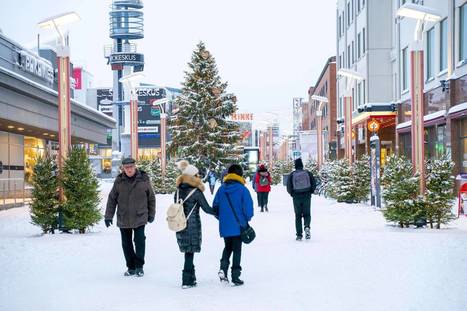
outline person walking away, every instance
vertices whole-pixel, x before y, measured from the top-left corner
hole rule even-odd
[[[227,274],[230,263],[230,258],[233,254],[231,271],[232,283],[237,286],[245,284],[240,278],[242,269],[241,264],[242,241],[240,235],[241,231],[239,226],[245,226],[252,218],[254,214],[253,209],[253,202],[249,191],[246,187],[242,169],[240,165],[234,164],[229,167],[228,172],[224,179],[224,183],[218,190],[214,198],[213,207],[219,221],[219,229],[220,235],[224,240],[225,245],[220,262],[219,278],[223,282],[229,282]]]
[[[117,225],[120,229],[123,253],[126,261],[127,271],[123,274],[126,276],[131,276],[135,275],[139,277],[145,276],[143,268],[145,253],[145,241],[146,239],[144,231],[147,223],[153,223],[155,216],[155,195],[151,185],[149,176],[143,171],[138,170],[135,165],[135,160],[131,158],[127,158],[122,161],[123,172],[116,177],[111,191],[108,196],[107,204],[105,214],[105,225],[108,227],[112,225],[115,212],[117,212]]]
[[[182,164],[182,175],[178,177],[176,181],[177,191],[173,199],[176,204],[179,198],[184,202],[183,207],[187,220],[187,225],[185,229],[175,233],[180,251],[184,254],[185,259],[182,274],[182,289],[190,288],[197,285],[195,272],[194,259],[194,253],[198,253],[201,251],[202,235],[202,231],[200,215],[200,208],[208,214],[214,215],[214,211],[206,200],[203,193],[205,189],[204,185],[201,179],[198,175],[198,170],[195,166],[188,164],[186,165]]]
[[[311,217],[311,197],[316,187],[316,183],[312,173],[304,169],[303,163],[301,158],[295,159],[295,170],[289,176],[287,182],[287,191],[292,196],[295,214],[296,240],[301,241],[303,237],[302,219],[303,217],[304,225],[305,236],[308,241],[311,237],[310,229]]]
[[[271,185],[272,181],[271,176],[264,164],[259,165],[258,174],[255,175],[255,190],[257,191],[258,203],[261,212],[268,211],[268,197],[271,190]]]
[[[217,181],[217,175],[215,171],[211,168],[207,175],[207,177],[209,185],[211,195],[215,194],[214,193],[215,186]]]

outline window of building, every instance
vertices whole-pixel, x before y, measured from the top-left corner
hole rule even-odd
[[[408,90],[409,84],[408,86],[409,72],[409,65],[408,60],[409,62],[408,55],[408,47],[402,49],[402,56],[401,54],[402,62],[402,91],[404,91]]]
[[[351,6],[349,1],[347,4],[347,27],[351,26],[350,25],[351,17]]]
[[[350,45],[348,45],[347,50],[347,67],[349,68],[351,65],[351,54],[350,47],[351,49]]]
[[[357,40],[357,58],[360,59],[361,57],[361,33],[358,33]]]
[[[426,64],[426,70],[427,74],[426,77],[427,80],[432,79],[434,75],[434,61],[435,41],[435,36],[434,27],[432,27],[427,33],[427,43]]]
[[[356,63],[355,62],[355,51],[354,42],[353,40],[351,44],[352,58],[352,64]]]
[[[362,49],[363,55],[366,51],[366,30],[367,29],[363,28],[362,33]]]
[[[436,125],[438,126],[433,126],[425,128],[425,157],[428,159],[437,159],[441,158],[441,156],[445,154],[446,150],[445,143],[446,138],[445,134],[446,130],[446,125]]]
[[[460,26],[459,33],[460,37],[459,38],[459,49],[460,47],[459,56],[459,60],[462,61],[466,61],[467,59],[467,4],[465,4],[460,7],[460,23],[459,28]]]
[[[407,159],[411,160],[412,154],[411,156],[412,150],[411,133],[403,133],[405,134],[400,134],[399,139],[399,148],[401,155],[404,155]]]
[[[363,80],[362,82],[363,86],[362,99],[363,104],[366,104],[366,80]]]
[[[460,160],[459,163],[461,163],[461,173],[467,173],[467,119],[463,119],[459,122],[461,123],[459,128],[460,132],[459,135],[460,143],[460,147],[461,149],[459,153]]]
[[[447,19],[442,20],[440,23],[440,71],[447,69],[447,54],[448,28]]]
[[[362,106],[363,105],[362,102],[362,82],[359,82],[357,85],[357,95],[358,107]]]
[[[355,111],[356,109],[356,95],[355,88],[352,88],[352,111]]]

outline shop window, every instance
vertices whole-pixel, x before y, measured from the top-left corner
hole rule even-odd
[[[461,149],[459,153],[460,153],[461,173],[467,173],[467,119],[462,119],[461,123],[459,136],[460,138],[460,147]]]
[[[32,137],[24,137],[24,179],[27,183],[31,183],[32,176],[34,167],[36,163],[38,157],[44,155],[46,150],[45,147],[45,142],[43,139],[39,139]]]
[[[409,133],[403,133],[405,134],[401,134],[399,138],[399,148],[400,154],[404,156],[408,159],[411,160],[412,147],[411,138],[411,134]]]
[[[434,126],[425,128],[425,158],[428,159],[433,159],[431,158],[437,159],[441,158],[441,156],[445,154],[446,150],[445,143],[445,139],[446,125],[441,125],[439,126]]]

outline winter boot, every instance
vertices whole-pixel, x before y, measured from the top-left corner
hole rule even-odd
[[[241,269],[232,269],[232,282],[234,286],[240,286],[244,284],[244,281],[239,278],[241,273]]]
[[[144,275],[144,271],[142,267],[140,268],[136,268],[135,273],[137,277],[143,277]]]
[[[191,288],[197,286],[195,274],[194,270],[183,270],[182,273],[182,288],[185,289]]]
[[[124,276],[134,276],[136,274],[136,270],[134,269],[128,269],[124,274]]]
[[[264,206],[266,212],[269,212],[267,205]]]
[[[305,231],[305,236],[306,240],[312,239],[311,238],[310,228],[308,227],[306,227],[304,231]]]
[[[296,241],[302,241],[302,236],[296,236]]]
[[[218,275],[221,283],[229,283],[229,279],[228,279],[226,271],[225,271],[221,269],[220,271],[219,269]]]
[[[262,205],[261,208],[260,212],[264,212],[264,209]]]

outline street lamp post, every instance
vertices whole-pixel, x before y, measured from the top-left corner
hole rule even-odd
[[[319,101],[320,103],[316,112],[317,124],[317,149],[318,155],[317,159],[318,165],[318,170],[320,169],[324,162],[323,156],[324,152],[323,150],[324,144],[322,126],[322,110],[325,104],[329,102],[327,97],[320,96],[316,95],[312,95],[311,99],[314,100]]]
[[[152,104],[154,105],[158,105],[160,108],[161,113],[160,114],[160,124],[161,130],[160,128],[161,146],[161,168],[162,178],[165,178],[166,174],[166,162],[167,154],[166,156],[167,150],[167,116],[168,116],[165,109],[163,105],[171,101],[167,98],[162,98],[164,99],[157,100]]]
[[[411,3],[406,3],[398,9],[397,16],[415,19],[417,22],[414,35],[415,39],[411,52],[411,88],[411,129],[412,151],[412,162],[414,167],[414,171],[420,175],[420,193],[424,193],[425,185],[424,146],[424,65],[423,60],[424,56],[422,38],[423,30],[425,22],[435,22],[440,20],[441,16],[434,9],[424,6]]]
[[[58,134],[59,148],[58,161],[59,175],[63,174],[62,173],[64,161],[67,158],[69,150],[71,146],[71,116],[70,93],[70,51],[67,38],[63,34],[60,28],[64,26],[80,20],[80,18],[78,14],[74,12],[69,12],[48,18],[38,23],[38,26],[43,29],[54,29],[58,37],[57,40],[57,49],[58,83]],[[63,189],[60,185],[59,189],[60,201],[64,199]]]
[[[119,82],[123,83],[126,90],[130,95],[130,148],[131,156],[136,160],[138,160],[138,97],[136,89],[139,85],[139,81],[145,76],[141,72],[137,72],[125,76],[119,79]]]
[[[348,160],[349,164],[351,164],[353,159],[352,156],[352,120],[353,100],[350,91],[353,84],[354,80],[360,81],[364,79],[362,75],[352,70],[347,69],[342,69],[338,70],[337,75],[347,78],[346,96],[344,98],[344,126],[345,156]]]

